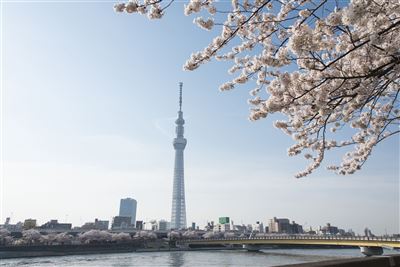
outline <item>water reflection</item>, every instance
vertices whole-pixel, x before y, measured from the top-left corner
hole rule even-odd
[[[170,263],[170,266],[175,266],[179,267],[184,266],[184,252],[171,252],[170,255],[169,259]]]
[[[358,248],[345,249],[273,249],[263,250],[257,253],[230,250],[224,251],[181,251],[159,252],[148,252],[105,254],[82,255],[53,257],[0,259],[0,267],[17,267],[21,266],[28,267],[40,266],[47,267],[70,267],[74,266],[85,267],[108,267],[112,266],[119,267],[137,267],[146,266],[150,267],[169,266],[177,267],[190,266],[214,267],[219,266],[239,267],[270,266],[278,266],[286,264],[293,264],[316,261],[327,260],[335,258],[363,257]],[[395,252],[385,250],[385,254],[394,254]]]

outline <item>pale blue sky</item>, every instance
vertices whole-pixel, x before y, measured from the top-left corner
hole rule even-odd
[[[193,17],[185,17],[179,3],[160,21],[150,21],[143,16],[113,13],[113,2],[8,2],[2,3],[2,90],[4,175],[2,193],[3,204],[1,221],[10,215],[13,222],[29,218],[37,218],[40,224],[55,218],[78,225],[95,218],[109,219],[118,213],[119,198],[132,197],[138,200],[138,219],[170,219],[174,151],[172,143],[178,99],[178,81],[184,81],[184,101],[185,133],[188,143],[185,153],[186,196],[188,224],[194,221],[203,226],[207,220],[217,220],[218,216],[229,216],[237,223],[253,223],[257,220],[266,221],[274,216],[290,218],[308,226],[323,225],[327,222],[361,232],[367,225],[376,233],[399,232],[399,137],[395,137],[379,146],[361,172],[351,176],[338,176],[322,168],[311,176],[298,180],[292,176],[308,164],[302,157],[288,158],[285,151],[292,143],[291,139],[272,126],[273,118],[256,122],[248,122],[248,88],[238,88],[231,92],[220,93],[217,86],[231,78],[225,73],[229,64],[216,62],[203,66],[194,72],[184,72],[181,67],[192,52],[202,49],[214,36],[192,25]],[[333,154],[330,158],[339,158],[340,154]]]

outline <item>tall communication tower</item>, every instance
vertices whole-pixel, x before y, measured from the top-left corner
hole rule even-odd
[[[175,150],[175,164],[174,168],[173,191],[172,201],[171,224],[171,229],[186,229],[186,213],[185,200],[184,177],[184,150],[188,141],[184,137],[184,128],[183,126],[185,122],[183,118],[182,105],[182,90],[183,84],[181,81],[179,84],[179,106],[178,117],[176,121],[176,137],[173,141],[173,145]]]

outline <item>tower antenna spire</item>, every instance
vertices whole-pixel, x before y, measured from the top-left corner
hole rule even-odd
[[[179,85],[180,89],[179,94],[179,111],[182,111],[182,94],[183,82],[180,82]]]

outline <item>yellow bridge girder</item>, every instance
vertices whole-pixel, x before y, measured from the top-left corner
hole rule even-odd
[[[195,239],[179,240],[177,244],[182,244],[189,245],[193,244],[210,245],[319,245],[342,246],[374,247],[387,247],[400,249],[400,239],[382,238],[349,238],[327,237],[308,237],[300,236],[298,237],[275,237],[245,238],[238,238],[216,239]]]

